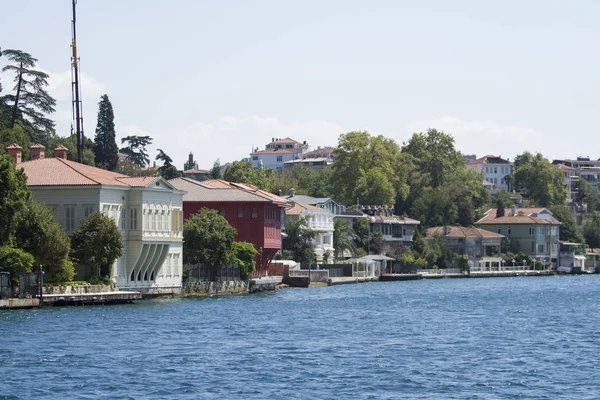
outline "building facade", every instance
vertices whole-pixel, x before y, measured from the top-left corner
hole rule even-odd
[[[334,215],[328,210],[323,208],[294,201],[289,199],[290,208],[286,210],[286,218],[292,220],[297,220],[300,218],[306,218],[309,228],[313,230],[316,234],[313,240],[315,254],[318,263],[332,263],[334,255],[333,239],[334,225],[333,221]]]
[[[285,162],[300,159],[302,154],[308,152],[310,148],[306,141],[302,143],[288,137],[286,138],[272,138],[272,141],[266,145],[264,150],[255,149],[250,154],[251,161],[254,168],[269,168],[278,171],[283,171]]]
[[[512,178],[514,171],[514,164],[498,156],[488,155],[470,162],[466,165],[467,169],[472,169],[484,175],[484,178],[487,183],[486,187],[490,193],[495,194],[501,189],[512,190]]]
[[[237,232],[235,240],[248,242],[254,245],[258,253],[255,259],[256,269],[254,276],[262,276],[267,274],[269,264],[275,255],[281,248],[281,210],[287,206],[285,199],[267,193],[257,189],[253,186],[226,182],[221,180],[212,180],[200,182],[187,178],[177,178],[169,181],[173,186],[186,193],[183,198],[183,215],[185,220],[196,213],[203,207],[216,210],[222,215]]]
[[[62,146],[54,150],[55,158],[45,158],[43,145],[36,145],[32,150],[32,160],[18,163],[17,167],[22,168],[28,179],[28,186],[35,200],[45,204],[53,210],[58,222],[69,234],[80,227],[81,220],[96,210],[114,219],[123,239],[123,255],[112,265],[110,277],[120,290],[136,290],[146,292],[175,292],[181,290],[182,278],[182,232],[183,220],[182,199],[184,193],[178,190],[161,177],[131,177],[66,160],[67,149]],[[16,161],[19,157],[19,147],[13,145],[9,152]],[[85,275],[90,269],[80,265],[75,267],[78,275]]]
[[[420,225],[420,221],[403,216],[393,215],[393,207],[366,205],[357,206],[359,211],[366,215],[370,225],[371,232],[382,232],[386,246],[397,244],[408,246],[412,246],[414,232],[417,226]],[[351,209],[356,211],[356,208]]]
[[[498,217],[496,209],[490,209],[486,213],[476,224],[479,228],[504,235],[511,240],[511,244],[515,252],[522,252],[528,254],[537,261],[556,264],[558,256],[559,246],[559,242],[560,222],[554,218],[551,212],[545,208],[518,208],[514,207],[511,209],[505,209],[505,215]]]

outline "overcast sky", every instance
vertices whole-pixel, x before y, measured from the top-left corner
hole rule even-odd
[[[149,135],[155,139],[150,151],[153,159],[158,147],[166,151],[180,169],[192,150],[200,168],[210,168],[217,157],[223,163],[247,157],[253,147],[263,148],[274,137],[290,137],[313,146],[336,145],[339,134],[352,130],[367,130],[402,142],[431,126],[454,135],[457,150],[479,156],[490,154],[511,158],[525,151],[541,152],[548,158],[600,157],[597,144],[600,101],[600,23],[600,2],[592,0],[555,1],[403,0],[305,0],[301,1],[275,0],[170,0],[78,0],[78,49],[81,65],[85,134],[93,138],[99,97],[106,92],[113,103],[118,140],[126,135]],[[58,101],[55,117],[59,136],[69,135],[71,122],[70,89],[71,0],[22,0],[3,3],[0,27],[0,47],[24,50],[39,59],[38,66],[51,74],[50,92]],[[12,86],[5,75],[1,76],[5,93]]]

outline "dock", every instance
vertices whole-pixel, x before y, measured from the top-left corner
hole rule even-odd
[[[377,281],[377,277],[330,277],[329,280],[327,284],[328,286],[332,286],[348,284],[353,284],[364,283],[368,282]]]
[[[423,279],[424,276],[421,274],[382,274],[379,279],[379,281],[399,281],[418,280]]]

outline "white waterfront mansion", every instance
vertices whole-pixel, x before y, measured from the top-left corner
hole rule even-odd
[[[327,264],[333,262],[334,251],[333,242],[334,225],[333,220],[334,216],[332,212],[326,209],[315,206],[297,202],[293,200],[288,200],[291,207],[285,211],[286,219],[295,220],[305,217],[308,223],[308,227],[316,233],[315,237],[313,240],[315,254],[317,262]]]
[[[133,290],[154,293],[170,293],[180,291],[182,283],[182,227],[183,223],[182,200],[184,192],[179,191],[161,177],[133,177],[66,160],[67,149],[61,146],[55,149],[53,158],[45,158],[43,145],[32,145],[30,161],[21,162],[21,148],[17,145],[11,145],[6,149],[16,162],[18,168],[23,168],[34,199],[49,206],[54,212],[60,225],[69,233],[80,227],[80,221],[96,210],[113,218],[123,238],[123,254],[111,268],[111,278],[120,290]],[[76,265],[77,274],[89,274],[89,267]]]

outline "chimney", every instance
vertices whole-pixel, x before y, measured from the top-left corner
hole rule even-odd
[[[45,146],[44,146],[40,144],[35,144],[30,147],[30,159],[33,160],[40,159],[44,159],[45,157]]]
[[[61,145],[60,145],[54,149],[54,157],[56,158],[67,159],[68,148],[65,147]]]
[[[295,195],[295,190],[296,189],[292,188],[290,190],[290,197],[294,197]]]
[[[188,160],[189,168],[193,168],[192,167],[194,161],[193,160],[193,153],[191,152],[190,151]]]
[[[516,216],[517,214],[517,209],[515,205],[513,205],[512,208],[512,216]]]
[[[7,153],[12,157],[16,164],[20,164],[22,161],[22,147],[15,143],[13,143],[6,147]]]

